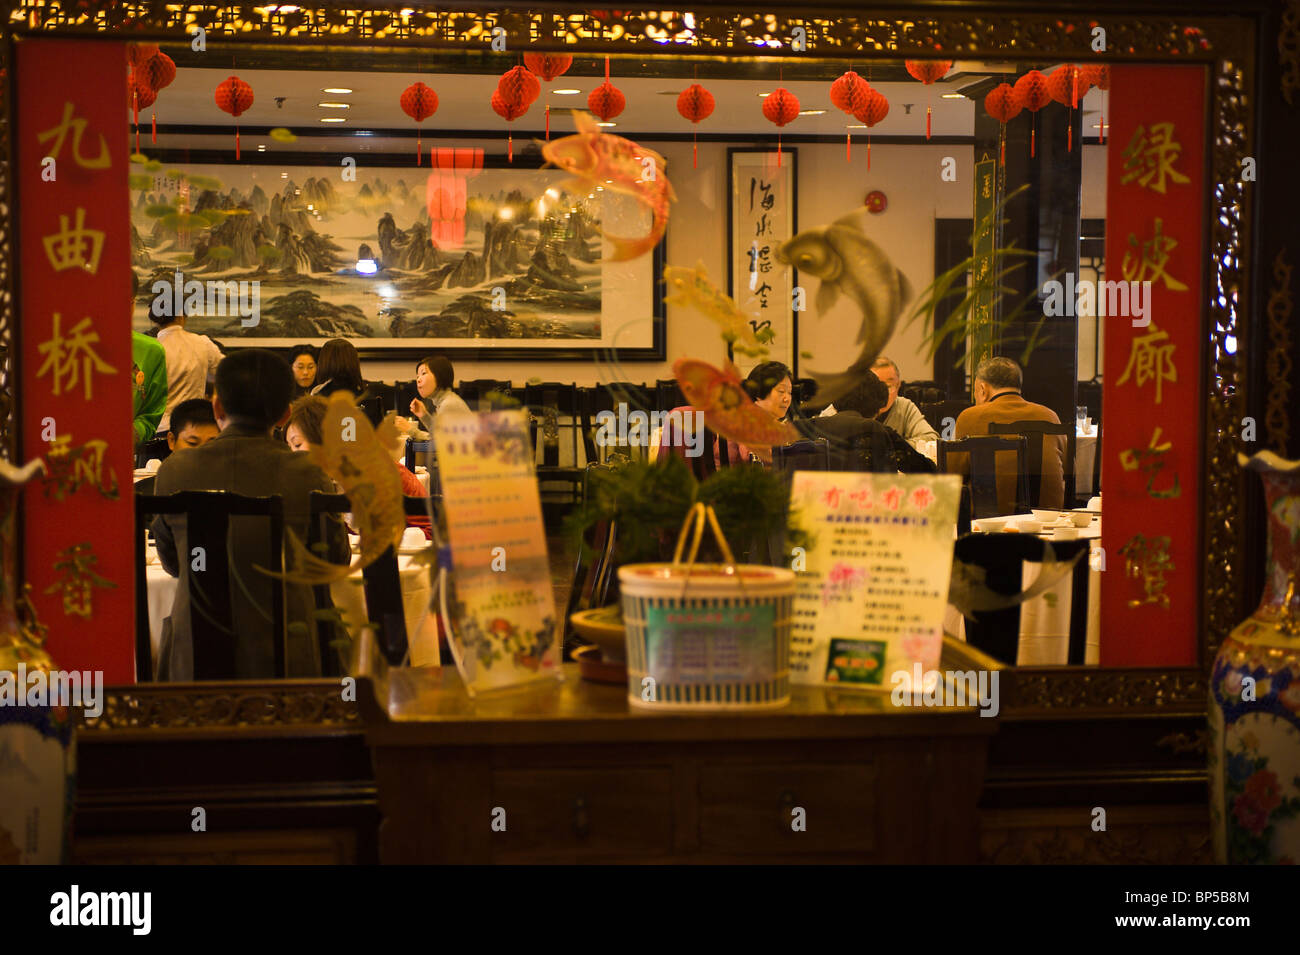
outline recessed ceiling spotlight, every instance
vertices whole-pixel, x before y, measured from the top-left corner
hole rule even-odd
[[[323,117],[319,120],[324,123],[342,123],[346,121],[343,117]]]
[[[285,179],[289,178],[287,172],[283,172],[280,174],[280,178]]]
[[[959,93],[942,93],[940,98],[949,99],[964,99],[966,98],[963,94]]]
[[[850,124],[845,127],[848,129],[858,129],[869,128],[864,124]]]
[[[354,91],[349,88],[325,88],[320,91],[328,94],[343,95],[350,94]]]
[[[811,109],[807,110],[801,110],[798,115],[819,115],[823,114],[827,111],[823,109]]]
[[[556,95],[575,95],[580,94],[581,91],[577,89],[557,89],[550,91]]]
[[[596,124],[600,127],[605,127],[607,128],[612,127],[616,127],[618,123],[610,122],[599,122]]]
[[[340,109],[346,109],[350,108],[350,104],[338,102],[322,102],[317,104],[319,108]]]
[[[266,150],[266,146],[264,145],[259,145],[258,147],[258,151],[264,151]]]
[[[771,95],[771,91],[764,92],[760,92],[755,95],[761,97],[765,97]]]

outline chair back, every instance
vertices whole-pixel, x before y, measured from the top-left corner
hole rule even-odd
[[[398,415],[405,417],[410,417],[410,405],[413,400],[418,397],[418,390],[414,379],[407,381],[394,383],[394,405]]]
[[[938,403],[947,399],[946,390],[937,382],[933,380],[917,380],[904,383],[900,388],[900,395],[912,401],[918,405]]]
[[[260,608],[268,620],[275,678],[286,676],[286,610],[284,581],[261,574],[251,566],[231,568],[230,528],[232,518],[262,517],[268,520],[267,549],[262,566],[277,571],[284,571],[284,526],[283,503],[280,497],[250,497],[215,491],[187,491],[164,496],[138,495],[134,497],[137,577],[136,679],[153,680],[145,557],[145,532],[150,518],[156,515],[186,515],[186,552],[177,554],[179,573],[184,576],[189,598],[194,680],[230,680],[236,675],[234,595],[250,596],[249,585],[263,580],[269,584],[271,595],[270,609]],[[194,548],[202,548],[200,561]]]
[[[919,410],[928,422],[942,438],[945,430],[945,419],[951,419],[954,424],[961,412],[971,406],[971,402],[963,397],[958,399],[947,399],[934,402],[926,402],[918,403]]]
[[[357,403],[362,412],[375,428],[382,422],[385,413],[383,399],[372,395],[368,395],[358,399]]]
[[[1031,507],[1039,507],[1042,499],[1043,467],[1045,435],[1066,436],[1066,452],[1063,464],[1064,494],[1061,507],[1072,507],[1075,499],[1075,487],[1076,427],[1074,422],[1059,424],[1043,421],[1025,420],[1007,423],[989,422],[990,434],[1016,434],[1024,436],[1027,441],[1027,454],[1024,467],[1029,494],[1028,500]]]
[[[510,405],[514,395],[510,381],[493,379],[477,379],[469,381],[462,381],[455,390],[467,404],[471,411],[485,411],[500,410]]]
[[[1012,534],[967,534],[954,543],[954,559],[982,568],[985,574],[985,586],[994,592],[1010,596],[1023,591],[1023,566],[1025,562],[1038,563],[1048,556],[1057,561],[1068,561],[1079,557],[1072,571],[1071,600],[1067,661],[1071,665],[1084,665],[1086,652],[1090,540],[1049,541],[1035,536]],[[1002,609],[978,612],[964,621],[967,642],[1004,663],[1015,666],[1019,650],[1022,604]]]
[[[687,404],[686,400],[676,379],[660,379],[655,382],[655,409],[663,412],[667,412],[673,409]]]
[[[390,412],[396,411],[400,414],[409,414],[409,399],[405,410],[397,404],[398,388],[395,384],[377,381],[367,383],[367,396],[377,401],[380,409],[380,418]]]
[[[771,449],[773,469],[778,472],[809,471],[830,471],[830,452],[829,441],[825,438],[799,440],[784,446],[775,446]]]
[[[529,414],[531,439],[537,465],[539,484],[544,491],[554,494],[556,484],[567,486],[567,501],[572,502],[580,498],[583,472],[588,463],[597,460],[593,433],[588,420],[586,403],[581,401],[575,384],[553,382],[525,385],[524,404]]]
[[[938,441],[937,446],[937,462],[939,472],[952,472],[948,459],[948,455],[956,453],[969,455],[968,483],[971,489],[971,516],[976,519],[997,516],[1002,513],[998,492],[996,454],[1001,453],[1015,453],[1016,497],[1014,504],[1015,509],[1025,509],[1028,501],[1025,472],[1026,439],[1022,436],[976,436],[954,441]]]
[[[142,442],[135,450],[135,468],[143,469],[151,459],[165,460],[171,453],[166,436],[150,438]]]

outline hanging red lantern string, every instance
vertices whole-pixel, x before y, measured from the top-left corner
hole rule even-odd
[[[520,102],[510,102],[506,100],[498,89],[492,93],[491,102],[492,109],[509,122],[513,121],[527,112],[529,104]],[[512,131],[508,133],[508,161],[513,162],[513,138]]]
[[[132,108],[136,142],[136,153],[140,151],[139,138],[139,110],[153,105],[156,99],[156,92],[134,72],[128,77],[128,106]]]
[[[232,75],[216,87],[214,98],[217,106],[222,110],[237,118],[253,104],[254,96],[251,87],[236,76]],[[235,143],[236,160],[240,159],[240,140],[238,123],[236,124]]]
[[[889,104],[885,96],[868,85],[861,108],[855,111],[854,115],[857,120],[869,129],[880,122],[887,116],[889,109]],[[871,169],[871,144],[870,133],[868,133],[867,152],[867,171]]]
[[[177,73],[174,61],[164,53],[159,52],[134,70],[136,76],[150,87],[153,91],[155,100],[158,93],[173,82]],[[156,144],[156,110],[151,117],[151,141]]]
[[[793,94],[784,88],[780,87],[765,97],[762,106],[762,111],[765,117],[780,128],[794,120],[799,114],[799,101]],[[781,135],[778,131],[778,148],[777,167],[781,168],[782,156]]]
[[[865,108],[868,92],[871,88],[866,81],[853,70],[849,70],[833,82],[830,89],[830,98],[833,104],[842,111],[851,115]],[[846,161],[851,161],[851,131],[846,129]]]
[[[942,78],[952,68],[952,61],[930,60],[905,60],[905,67],[910,75],[927,86]],[[928,141],[931,137],[931,118],[932,106],[927,102],[926,111],[926,137]]]
[[[416,82],[405,89],[399,99],[402,110],[417,122],[417,166],[421,164],[422,144],[422,130],[418,124],[436,112],[439,102],[436,92],[422,82]]]
[[[676,107],[680,115],[696,124],[711,115],[715,108],[715,100],[711,93],[696,82],[678,95]],[[695,132],[693,129],[693,168],[698,168],[698,149]]]
[[[497,89],[492,96],[491,104],[494,111],[510,122],[524,115],[540,94],[540,83],[531,71],[522,66],[516,66],[504,74],[499,80]],[[508,134],[508,161],[513,162],[513,134],[511,130]]]
[[[426,205],[430,220],[431,243],[437,248],[457,248],[464,245],[465,225],[464,219],[467,201],[467,182],[482,173],[484,152],[481,148],[436,147],[431,147],[431,170],[426,185]]]
[[[993,118],[998,120],[1000,124],[999,140],[1000,144],[999,166],[1005,166],[1005,156],[1006,124],[1021,112],[1022,108],[1019,103],[1013,88],[1008,83],[1002,83],[987,94],[984,101],[985,110]]]
[[[572,64],[573,56],[561,54],[531,53],[525,53],[523,57],[524,63],[528,70],[544,81],[549,82],[566,72]]]
[[[1099,90],[1108,91],[1110,87],[1110,66],[1104,65],[1097,65],[1081,67],[1081,83],[1085,78],[1090,86],[1096,86]],[[1105,138],[1104,105],[1102,106],[1100,121],[1100,141],[1104,146]]]
[[[1050,98],[1071,110],[1076,109],[1081,92],[1086,93],[1089,81],[1081,75],[1080,67],[1072,65],[1061,65],[1047,77],[1047,87]],[[1072,151],[1072,115],[1067,125],[1067,151]]]
[[[600,117],[602,121],[608,122],[624,110],[626,103],[626,99],[623,93],[609,82],[609,58],[605,57],[605,81],[588,96],[588,105],[591,112]]]
[[[1047,89],[1046,81],[1040,71],[1031,70],[1018,79],[1014,85],[1014,91],[1019,105],[1023,108],[1035,113],[1050,101],[1050,96]],[[1031,125],[1031,157],[1035,156],[1036,130],[1036,114]]]

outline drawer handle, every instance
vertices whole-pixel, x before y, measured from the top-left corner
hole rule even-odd
[[[585,797],[580,795],[573,800],[573,828],[575,836],[581,839],[587,838],[590,831],[590,821]]]

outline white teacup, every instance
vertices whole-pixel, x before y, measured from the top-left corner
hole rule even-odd
[[[403,549],[416,549],[422,547],[426,544],[427,539],[423,530],[415,527],[408,527],[404,530],[399,546]]]
[[[1042,523],[1036,520],[1028,519],[1017,521],[1017,528],[1020,533],[1031,534],[1038,534],[1042,532]]]

